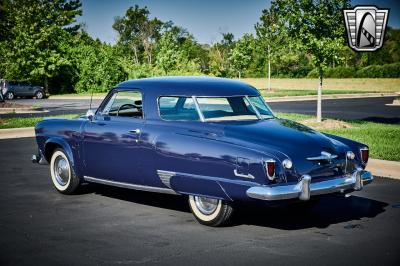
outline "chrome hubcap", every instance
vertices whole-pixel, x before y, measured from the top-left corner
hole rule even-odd
[[[43,95],[41,94],[43,93],[39,92],[37,94],[37,98],[41,99]]]
[[[70,177],[70,169],[68,161],[64,158],[60,156],[59,156],[55,159],[54,166],[54,174],[56,178],[56,180],[61,186],[65,186],[68,182]]]
[[[204,197],[200,197],[196,196],[194,197],[196,206],[200,212],[201,212],[206,215],[209,215],[213,213],[217,208],[219,199],[213,199]]]

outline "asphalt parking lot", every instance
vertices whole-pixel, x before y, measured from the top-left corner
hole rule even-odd
[[[349,197],[331,197],[323,199],[311,209],[298,206],[278,208],[241,208],[232,226],[221,228],[211,228],[200,225],[192,217],[184,197],[141,192],[98,185],[86,186],[81,194],[69,196],[60,194],[53,189],[49,175],[48,166],[33,165],[29,159],[36,149],[34,138],[0,140],[0,265],[123,265],[127,264],[198,265],[345,265],[400,265],[400,181],[377,177],[375,182]]]

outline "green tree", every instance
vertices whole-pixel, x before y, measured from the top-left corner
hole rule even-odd
[[[57,0],[53,1],[43,0],[17,0],[9,2],[7,9],[11,22],[11,26],[8,33],[11,37],[6,41],[1,43],[2,49],[5,54],[5,62],[3,66],[5,70],[5,77],[9,79],[21,79],[30,80],[44,85],[48,89],[49,80],[58,74],[63,67],[70,65],[70,63],[66,58],[69,46],[65,44],[69,41],[71,33],[76,32],[79,26],[71,26],[75,21],[76,16],[81,15],[81,3],[77,0]]]
[[[229,57],[233,48],[235,43],[234,40],[234,35],[231,33],[222,33],[222,40],[216,43],[211,47],[210,52],[210,60],[209,65],[210,69],[210,73],[216,76],[220,76],[225,77],[229,76],[231,69]]]
[[[88,36],[86,32],[82,32],[74,38],[74,45],[70,52],[71,59],[76,70],[76,78],[75,91],[79,93],[86,92],[106,92],[111,88],[128,77],[128,75],[118,59],[121,57],[117,48],[107,44],[104,44],[98,41],[94,41]]]
[[[241,79],[241,75],[250,65],[252,58],[252,50],[254,46],[254,39],[252,35],[246,34],[236,42],[231,52],[229,59],[231,63],[234,70],[237,71],[239,79]]]
[[[163,74],[194,74],[199,73],[199,65],[197,59],[190,59],[189,56],[188,51],[183,50],[183,47],[179,45],[179,41],[173,31],[169,31],[164,33],[157,44],[157,55],[156,66],[161,69]]]
[[[267,53],[268,69],[268,90],[271,90],[271,59],[274,59],[278,54],[281,47],[283,47],[282,42],[285,38],[287,42],[287,36],[285,33],[285,28],[279,19],[279,10],[275,9],[272,5],[270,9],[264,9],[260,18],[260,20],[255,26],[257,36],[260,41],[261,47],[263,50],[263,54]]]
[[[113,27],[119,34],[118,44],[124,47],[129,51],[133,51],[133,56],[135,64],[139,64],[142,62],[141,58],[145,57],[148,64],[152,64],[153,60],[154,43],[161,37],[161,30],[164,23],[157,18],[151,19],[149,17],[150,13],[147,7],[142,8],[137,5],[134,7],[130,7],[126,12],[125,16],[121,17],[116,17]]]
[[[318,70],[319,74],[318,99],[317,110],[317,121],[321,122],[321,103],[323,79],[323,70],[330,62],[339,61],[339,51],[345,42],[345,30],[342,16],[342,9],[350,7],[349,0],[325,0],[321,1],[301,0],[277,0],[271,3],[271,8],[279,10],[279,15],[288,32],[291,37],[300,41],[304,50],[312,56],[314,63]]]

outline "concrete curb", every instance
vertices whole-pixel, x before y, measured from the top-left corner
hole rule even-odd
[[[369,159],[368,164],[366,169],[370,171],[375,176],[379,176],[391,178],[400,180],[400,162],[395,161],[391,161],[375,159]]]
[[[53,96],[49,96],[48,99],[53,100],[90,100],[91,98],[91,96],[64,96],[60,95],[60,96],[55,95]],[[106,93],[104,96],[95,95],[94,94],[93,99],[100,100],[104,99],[106,97]]]
[[[27,127],[25,128],[16,128],[4,129],[0,129],[0,139],[8,139],[19,138],[30,137],[34,137],[35,135],[34,127]]]

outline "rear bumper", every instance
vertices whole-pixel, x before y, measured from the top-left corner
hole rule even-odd
[[[327,194],[352,190],[361,190],[363,186],[372,182],[374,178],[370,172],[361,169],[357,169],[353,174],[347,176],[343,176],[333,179],[316,182],[311,182],[311,177],[308,175],[303,175],[300,181],[296,184],[291,185],[269,186],[256,186],[249,188],[246,192],[247,196],[251,198],[269,201],[292,199],[309,200],[311,196]]]

